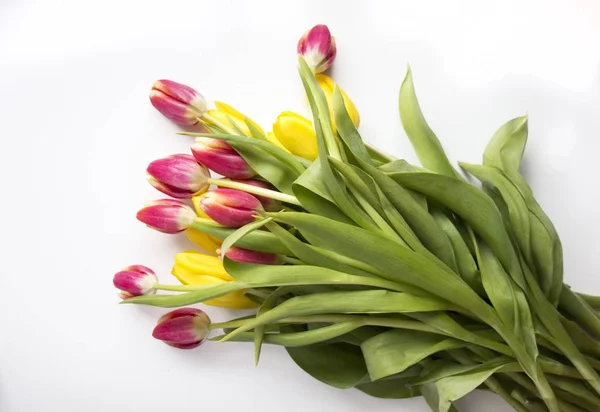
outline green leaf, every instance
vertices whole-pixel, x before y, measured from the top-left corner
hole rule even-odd
[[[292,188],[293,192],[305,209],[311,213],[328,217],[335,220],[347,223],[353,223],[351,219],[346,216],[337,206],[323,182],[322,171],[320,160],[316,159],[308,169],[293,183]]]
[[[403,186],[410,188],[436,200],[466,221],[483,239],[491,248],[518,285],[525,289],[517,258],[510,239],[506,231],[499,211],[490,198],[476,188],[459,179],[431,173],[396,173],[389,176]]]
[[[375,382],[370,382],[362,383],[356,386],[357,389],[369,395],[377,398],[392,399],[405,399],[420,396],[419,388],[412,383],[417,378],[418,378],[422,368],[419,364],[399,374],[394,375],[386,379],[379,380]]]
[[[221,255],[224,256],[228,249],[238,242],[241,239],[258,229],[264,226],[270,222],[273,218],[267,218],[265,219],[257,220],[246,225],[236,230],[223,241],[221,248]]]
[[[362,169],[372,177],[383,193],[407,222],[418,238],[427,249],[447,265],[451,267],[455,261],[454,252],[449,240],[430,214],[414,199],[406,189],[399,185],[389,177],[375,168],[365,164],[361,164]]]
[[[347,256],[354,256],[357,250],[361,250],[363,261],[381,271],[383,277],[393,281],[415,286],[408,292],[421,295],[428,292],[450,301],[455,302],[470,312],[492,324],[496,322],[496,316],[491,307],[484,302],[471,288],[454,273],[449,270],[445,270],[434,262],[406,248],[398,247],[397,243],[388,240],[365,230],[318,216],[289,212],[270,214],[276,221],[281,221],[297,228],[311,243]]]
[[[340,151],[332,131],[332,127],[326,99],[312,72],[302,58],[300,58],[300,72],[307,96],[313,116],[313,122],[315,129],[317,139],[322,178],[325,186],[335,204],[353,221],[360,226],[369,230],[378,231],[377,227],[370,217],[366,213],[351,197],[347,191],[346,186],[337,175],[335,175],[328,161],[328,155],[341,159]]]
[[[266,343],[289,347],[301,347],[329,341],[348,333],[362,326],[362,321],[348,322],[343,322],[299,332],[281,333],[270,333],[264,334],[262,339]],[[255,338],[255,334],[248,332],[237,334],[233,338],[228,338],[228,334],[220,336],[220,340],[226,339],[230,341],[243,342],[251,342]]]
[[[267,226],[270,231],[282,241],[294,254],[298,258],[309,265],[313,265],[338,271],[357,276],[376,277],[373,274],[341,262],[322,252],[319,248],[306,244],[274,222],[270,222]]]
[[[255,231],[248,234],[236,241],[235,246],[247,249],[260,251],[277,254],[292,256],[293,254],[278,238],[271,233],[264,231]],[[235,232],[235,229],[194,222],[192,226],[193,228],[202,232],[223,240]]]
[[[286,348],[287,352],[297,365],[314,378],[333,387],[341,389],[348,389],[353,387],[363,380],[364,376],[367,374],[366,367],[359,348],[350,344],[344,343],[333,343],[335,344],[316,345],[294,348]],[[299,330],[299,325],[288,326],[289,330]]]
[[[415,93],[413,81],[410,66],[401,87],[399,99],[400,115],[403,126],[410,141],[422,165],[426,168],[434,172],[453,177],[458,175],[448,160],[440,142],[425,120]]]
[[[251,136],[252,137],[259,140],[268,141],[266,135],[259,129],[254,125],[252,121],[251,121],[246,117],[244,117],[244,121],[250,132]]]
[[[527,116],[517,118],[513,119],[502,125],[489,142],[483,154],[483,164],[487,166],[496,167],[502,170],[509,168],[519,170],[527,139],[528,133],[528,120]]]
[[[457,271],[469,286],[478,293],[481,294],[482,290],[480,275],[474,259],[460,233],[451,218],[438,207],[431,207],[430,213],[444,233],[446,234],[453,248],[456,261],[456,265]]]
[[[311,315],[331,313],[363,313],[367,314],[388,313],[422,312],[444,310],[449,310],[451,306],[438,300],[413,296],[405,293],[390,292],[383,290],[367,290],[369,291],[319,293],[303,296],[296,296],[241,326],[229,335],[226,339],[232,338],[239,333],[245,332],[258,326],[275,322],[286,317]],[[361,278],[367,281],[371,278]]]
[[[491,185],[498,190],[508,209],[508,214],[514,235],[515,235],[519,248],[526,258],[528,262],[532,262],[531,253],[531,226],[529,216],[529,211],[523,198],[517,189],[499,169],[485,166],[475,165],[459,162],[460,166],[478,179],[483,183]]]
[[[305,265],[261,265],[239,262],[224,258],[224,266],[227,272],[237,280],[256,287],[282,286],[299,285],[360,285],[392,290],[402,290],[402,285],[376,277],[357,276],[321,267]]]
[[[562,290],[560,300],[560,309],[565,311],[575,318],[579,324],[592,332],[595,336],[600,337],[600,315],[581,297],[576,294],[568,287],[563,287]]]
[[[332,106],[337,132],[341,139],[355,157],[357,157],[362,161],[371,165],[374,165],[365,145],[361,137],[353,123],[346,109],[343,97],[340,90],[336,84],[332,97]]]
[[[370,377],[374,381],[403,371],[431,355],[438,352],[464,346],[464,342],[438,335],[423,332],[403,330],[391,330],[380,334],[364,342],[361,347]]]
[[[160,294],[138,296],[124,300],[120,303],[127,304],[141,304],[167,308],[185,306],[198,303],[225,295],[229,293],[248,288],[250,286],[242,282],[229,282],[212,286],[208,286],[204,289],[196,291],[184,293],[176,295],[158,295]]]
[[[479,386],[495,372],[504,366],[508,361],[488,365],[484,364],[472,370],[455,375],[443,378],[439,380],[435,383],[439,396],[439,412],[445,412],[449,410],[452,402],[464,396]]]

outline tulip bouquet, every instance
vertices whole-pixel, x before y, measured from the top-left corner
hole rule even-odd
[[[136,218],[154,229],[170,234],[183,233],[207,253],[194,250],[176,254],[172,273],[181,285],[161,284],[152,269],[139,265],[127,267],[113,277],[124,303],[178,308],[160,318],[152,336],[176,348],[191,349],[208,339],[221,342],[252,342],[257,363],[264,343],[285,346],[292,360],[316,379],[339,389],[355,388],[377,398],[423,397],[434,412],[457,411],[452,402],[477,388],[496,392],[518,411],[600,411],[600,331],[600,298],[576,293],[563,283],[562,247],[557,232],[519,171],[528,133],[527,117],[512,119],[499,128],[484,151],[482,165],[459,163],[462,170],[482,182],[478,188],[452,166],[419,108],[410,69],[400,88],[400,119],[422,165],[414,165],[380,151],[366,143],[358,132],[359,116],[354,104],[333,80],[324,74],[336,56],[336,44],[327,27],[320,24],[307,32],[298,43],[299,70],[313,117],[312,121],[292,112],[281,113],[269,133],[232,107],[218,101],[210,111],[204,98],[192,88],[167,80],[156,81],[149,97],[155,108],[174,122],[204,130],[179,133],[196,138],[189,154],[177,154],[152,162],[147,168],[149,183],[171,198],[153,201],[139,211]],[[252,315],[214,324],[201,309],[187,307],[198,303],[236,309],[255,309]]]

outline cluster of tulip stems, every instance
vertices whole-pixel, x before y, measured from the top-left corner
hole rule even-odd
[[[576,293],[563,283],[562,247],[555,229],[519,171],[528,133],[527,117],[512,119],[500,127],[486,147],[481,165],[459,163],[462,170],[482,183],[478,188],[452,166],[422,114],[409,70],[400,88],[400,119],[421,163],[420,167],[382,152],[364,142],[358,131],[359,115],[351,99],[324,73],[336,58],[336,44],[327,27],[321,24],[306,32],[298,44],[299,70],[313,117],[312,121],[292,112],[282,112],[269,133],[237,110],[219,101],[209,110],[205,99],[196,90],[173,81],[158,80],[149,94],[152,105],[169,120],[199,131],[179,133],[196,138],[189,154],[176,154],[151,162],[147,169],[149,183],[169,197],[149,203],[136,214],[138,219],[153,229],[170,234],[183,233],[206,253],[187,251],[176,254],[172,273],[181,284],[162,284],[152,269],[138,264],[122,269],[113,277],[124,303],[176,308],[160,318],[152,336],[176,348],[191,349],[207,340],[253,342],[257,363],[264,343],[285,346],[292,360],[313,377],[338,389],[356,388],[371,396],[396,399],[422,396],[434,412],[456,411],[455,401],[475,389],[494,391],[518,411],[600,411],[600,322],[598,297]],[[200,303],[234,309],[256,309],[253,315],[213,324],[205,312],[191,305]]]

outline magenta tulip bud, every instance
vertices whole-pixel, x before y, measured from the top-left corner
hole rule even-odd
[[[202,195],[200,201],[201,209],[212,219],[218,223],[225,226],[235,228],[241,227],[254,221],[258,211],[262,211],[263,207],[257,198],[245,192],[232,189],[220,188],[213,191],[208,192]]]
[[[203,96],[195,90],[185,85],[172,81],[163,79],[155,82],[152,87],[150,94],[150,100],[153,106],[167,118],[176,123],[185,126],[190,126],[198,123],[198,117],[200,117],[207,111],[207,103]]]
[[[191,349],[196,347],[203,343],[207,338],[210,332],[209,326],[211,322],[210,318],[201,310],[193,308],[179,308],[162,316],[153,331],[152,336],[171,346],[182,349]]]
[[[155,273],[149,268],[142,265],[133,265],[125,268],[114,275],[113,282],[114,286],[120,290],[119,296],[123,299],[127,299],[136,296],[147,295],[156,293],[154,286],[158,283],[158,279]]]
[[[305,33],[298,43],[297,50],[299,55],[303,57],[309,67],[316,73],[321,73],[327,70],[332,64],[336,55],[336,46],[334,38],[326,25],[316,25]]]
[[[274,212],[282,210],[283,208],[280,201],[267,197],[253,194],[261,203],[265,211]],[[233,181],[241,183],[250,185],[271,190],[274,190],[274,187],[268,183],[263,181],[252,179],[246,179],[244,180],[238,179]]]
[[[150,163],[147,169],[149,183],[160,191],[175,198],[190,198],[207,190],[209,186],[207,179],[211,176],[208,170],[205,166],[198,163],[193,156],[186,154],[177,154],[165,158],[156,160]]]
[[[230,259],[238,262],[268,265],[282,264],[283,262],[281,256],[271,253],[257,251],[251,250],[235,247],[231,247],[225,252],[225,256]],[[218,255],[222,254],[220,249],[216,251]]]
[[[154,229],[164,233],[175,234],[183,231],[189,228],[194,221],[196,215],[193,209],[181,201],[170,199],[163,199],[150,202],[145,207],[138,211],[137,215],[137,219]]]
[[[246,179],[252,177],[256,174],[241,155],[240,155],[226,142],[222,140],[211,138],[197,138],[195,143],[191,148],[193,154],[197,161],[201,163],[213,171],[225,177],[237,179]]]

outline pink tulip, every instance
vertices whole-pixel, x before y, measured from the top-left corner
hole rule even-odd
[[[171,346],[182,349],[191,349],[197,347],[206,340],[210,333],[209,326],[211,322],[210,318],[201,310],[193,308],[179,308],[162,316],[153,331],[152,336]]]
[[[299,41],[297,48],[298,54],[303,56],[308,66],[316,73],[320,73],[326,71],[332,64],[336,55],[336,46],[334,38],[326,25],[317,25],[307,31]]]
[[[203,96],[195,90],[185,85],[169,80],[158,80],[154,83],[150,92],[150,100],[153,106],[166,117],[176,123],[185,126],[196,125],[198,122],[197,118],[202,116],[207,111],[207,103]]]
[[[156,293],[155,284],[158,283],[158,279],[155,273],[149,268],[142,265],[133,265],[125,268],[115,274],[113,280],[114,286],[120,290],[119,296],[123,299],[127,299],[131,297],[152,294]]]
[[[253,194],[261,203],[264,209],[269,212],[274,212],[282,210],[281,202],[277,200],[267,197]],[[271,190],[274,190],[274,187],[270,184],[266,182],[260,180],[252,179],[244,179],[246,180],[239,179],[235,179],[234,181],[245,184],[251,185],[253,186]]]
[[[181,201],[170,199],[163,199],[150,202],[145,207],[138,211],[137,215],[137,219],[154,229],[166,233],[173,234],[181,232],[189,228],[194,221],[196,215],[193,209]]]
[[[197,138],[195,143],[191,149],[195,159],[216,173],[229,178],[240,179],[246,179],[252,177],[256,174],[241,155],[240,155],[226,142],[222,140],[210,138]]]
[[[208,192],[202,195],[200,201],[200,205],[203,211],[213,220],[222,225],[235,228],[243,226],[254,221],[257,211],[262,211],[263,207],[257,198],[245,192],[232,189],[220,188],[213,191]]]
[[[190,198],[207,190],[209,186],[207,179],[211,176],[208,170],[205,166],[198,163],[193,156],[186,154],[177,154],[168,157],[156,160],[150,163],[147,169],[149,183],[160,191],[175,198]]]
[[[247,263],[270,265],[281,264],[282,262],[281,256],[271,253],[257,251],[251,250],[235,247],[231,247],[225,252],[225,256],[230,259],[238,262]],[[217,249],[217,254],[221,255],[221,251]]]

